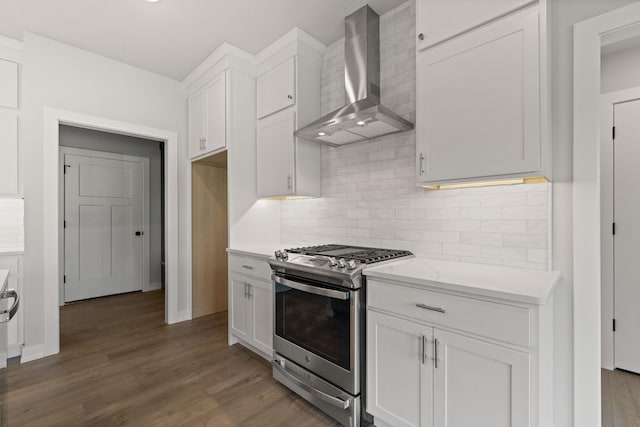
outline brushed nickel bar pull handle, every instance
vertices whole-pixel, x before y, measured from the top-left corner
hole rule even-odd
[[[423,175],[424,173],[424,161],[425,157],[424,157],[423,153],[420,153],[420,175]]]
[[[420,303],[415,305],[417,306],[416,307],[432,311],[438,312],[444,314],[445,312],[445,310],[443,308],[430,306]]]
[[[254,267],[249,265],[242,265],[242,268],[252,270],[254,269]]]
[[[421,362],[422,364],[426,364],[427,354],[426,356],[427,338],[425,335],[422,335],[421,338],[422,347],[421,356]]]
[[[438,339],[434,339],[434,365],[436,369],[439,367],[439,362],[438,351],[439,341]]]

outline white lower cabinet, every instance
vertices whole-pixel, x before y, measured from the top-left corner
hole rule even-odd
[[[529,426],[529,401],[530,397],[529,358],[528,354],[457,334],[434,329],[434,350],[437,346],[438,365],[434,364],[434,384],[433,425],[440,427],[483,426],[504,427]]]
[[[0,256],[0,269],[8,269],[10,272],[8,280],[8,289],[15,289],[21,299],[20,306],[17,313],[8,324],[7,329],[8,358],[21,356],[24,342],[23,321],[24,305],[22,283],[22,256],[18,255],[12,255],[10,256]]]
[[[482,312],[482,316],[474,317],[476,312],[469,309],[469,304],[500,304],[496,301],[488,301],[425,290],[422,296],[423,290],[372,280],[367,283],[368,288],[367,325],[367,412],[374,416],[376,426],[410,427],[526,427],[543,426],[552,412],[552,392],[549,388],[552,383],[552,335],[549,308],[541,309],[535,306],[512,305],[514,309],[529,311],[532,340],[529,341],[530,330],[524,330],[521,342],[530,343],[522,346],[511,344],[513,337],[496,335],[495,339],[472,332],[474,324],[490,324],[499,317],[508,325],[520,316],[520,311],[513,312],[510,319],[508,312]]]
[[[273,285],[265,272],[270,270],[266,261],[253,258],[230,255],[229,260],[230,269],[229,276],[229,334],[265,356],[271,357],[273,350]],[[236,271],[235,268],[247,268],[242,271]],[[266,264],[265,268],[262,264]]]

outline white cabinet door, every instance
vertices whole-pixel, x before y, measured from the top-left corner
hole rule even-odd
[[[16,110],[4,109],[0,108],[0,195],[9,195],[14,196],[19,194],[19,170],[18,137],[18,118]]]
[[[212,152],[220,149],[226,147],[226,90],[225,73],[222,74],[205,87],[206,101],[206,135],[205,148],[204,152]]]
[[[257,82],[257,117],[261,118],[295,104],[295,57],[292,57],[258,77]]]
[[[200,90],[190,97],[188,103],[188,116],[189,138],[190,155],[192,158],[200,155],[204,149],[206,130],[206,124],[205,120],[206,114],[206,94],[205,90]]]
[[[249,298],[248,300],[249,286],[248,279],[238,275],[232,274],[230,277],[230,285],[231,303],[229,308],[231,311],[229,327],[234,335],[238,337],[246,340],[250,338],[249,308]]]
[[[534,3],[538,0],[493,0],[471,1],[441,0],[419,0],[417,4],[417,18],[416,33],[419,37],[417,43],[418,49],[423,49],[475,27],[483,24],[517,9],[527,4]]]
[[[252,323],[252,344],[257,348],[266,354],[271,355],[273,351],[273,289],[272,284],[254,280],[250,280],[251,287],[250,290],[251,319]]]
[[[540,171],[541,156],[539,18],[537,10],[519,13],[422,52],[418,54],[417,139],[418,178],[421,183],[477,179],[484,177],[529,173]]]
[[[295,194],[295,139],[293,135],[295,128],[295,112],[287,110],[259,121],[257,132],[257,189],[258,197],[277,197]]]
[[[432,405],[433,365],[427,353],[423,355],[424,351],[428,349],[432,340],[432,328],[390,316],[367,310],[367,411],[375,417],[376,422],[382,421],[395,427],[432,426]]]
[[[0,59],[0,106],[16,109],[18,108],[18,64],[14,62]]]
[[[437,353],[438,363],[434,371],[434,425],[440,427],[522,427],[529,426],[530,370],[528,354],[505,348],[478,340],[435,329],[434,337],[437,342]]]

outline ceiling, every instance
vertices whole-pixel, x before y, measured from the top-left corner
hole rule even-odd
[[[211,53],[225,41],[254,54],[258,52],[296,26],[302,29],[326,44],[331,44],[344,35],[343,18],[365,4],[367,0],[159,0],[156,4],[143,0],[0,0],[0,34],[22,41],[24,31],[31,32],[181,81]],[[380,14],[385,13],[406,0],[369,0],[369,5]]]

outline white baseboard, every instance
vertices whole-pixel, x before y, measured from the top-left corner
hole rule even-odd
[[[267,354],[260,350],[255,347],[254,346],[239,338],[237,338],[239,344],[262,357],[268,361],[272,361],[273,357],[273,355],[271,354]]]
[[[39,359],[45,356],[44,345],[40,343],[39,345],[29,346],[25,346],[22,351],[21,363],[26,363],[35,360]]]
[[[158,290],[162,289],[162,282],[152,282],[154,283],[149,283],[148,285],[143,287],[143,292],[146,292]]]
[[[179,311],[175,321],[175,322],[172,323],[177,323],[189,320],[191,320],[190,311],[188,310],[182,310],[184,311]]]

